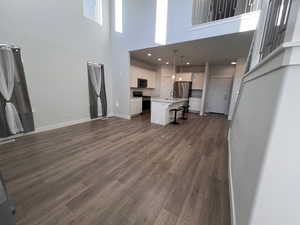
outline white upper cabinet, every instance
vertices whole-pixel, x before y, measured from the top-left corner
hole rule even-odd
[[[192,73],[178,73],[176,76],[176,81],[192,81]]]
[[[204,73],[199,72],[197,73],[178,73],[176,76],[176,81],[192,81],[192,89],[203,89],[203,83]]]
[[[203,85],[204,73],[198,72],[200,73],[193,73],[192,78],[192,89],[203,89]]]
[[[131,85],[129,85],[133,88],[137,88],[138,84],[137,80],[140,79],[145,79],[148,81],[147,88],[152,88],[153,90],[156,86],[156,75],[157,75],[155,71],[150,70],[146,69],[137,66],[133,66],[133,64],[130,68],[131,78]]]
[[[136,68],[138,67],[132,66],[131,65],[130,70],[131,80],[130,87],[135,88],[137,88],[137,71],[136,71],[137,69]]]
[[[152,89],[156,88],[156,73],[153,72],[148,78],[147,81],[148,79],[148,88],[152,88]]]

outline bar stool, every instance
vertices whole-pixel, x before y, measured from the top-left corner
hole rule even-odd
[[[189,105],[187,104],[188,105],[183,105],[182,108],[183,112],[182,113],[182,118],[183,120],[187,120],[189,118],[185,117],[185,113],[188,113],[189,109]]]
[[[171,124],[178,125],[179,123],[177,121],[177,112],[181,111],[183,109],[179,108],[174,108],[170,109],[170,112],[174,112],[175,114],[174,115],[174,119],[171,123]]]

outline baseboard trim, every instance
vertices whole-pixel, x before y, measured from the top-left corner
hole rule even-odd
[[[229,128],[228,137],[227,135],[228,149],[228,170],[229,186],[230,202],[231,220],[231,225],[236,225],[236,216],[235,209],[234,192],[232,176],[232,169],[231,147],[230,136],[231,132],[231,128]]]
[[[36,128],[35,131],[30,132],[26,133],[17,134],[6,138],[0,138],[0,144],[4,144],[16,141],[16,139],[20,137],[27,136],[43,132],[46,132],[52,130],[66,127],[74,125],[97,120],[102,120],[108,118],[114,117],[114,115],[112,114],[110,114],[106,117],[101,117],[93,119],[87,118],[83,118],[78,120],[68,121],[46,126]]]
[[[83,122],[93,121],[89,118],[82,118],[82,119],[70,121],[58,123],[56,124],[45,126],[37,128],[36,129],[33,133],[38,133],[47,131],[61,128],[71,126],[76,124],[85,123]]]
[[[115,113],[114,116],[115,117],[121,118],[129,120],[131,119],[131,115],[120,113]]]
[[[200,114],[200,110],[191,110],[190,108],[189,112],[192,113]]]
[[[11,138],[9,139],[0,139],[0,145],[2,145],[10,143],[15,142],[15,138]]]

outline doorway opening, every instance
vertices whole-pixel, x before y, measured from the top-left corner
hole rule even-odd
[[[207,90],[206,101],[205,112],[208,113],[214,113],[228,115],[230,103],[231,93],[232,91],[233,77],[227,76],[229,77],[223,76],[210,76],[208,80],[208,86]],[[233,69],[233,73],[235,72],[235,68],[231,68]]]

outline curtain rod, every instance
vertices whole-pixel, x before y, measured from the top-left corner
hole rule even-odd
[[[98,65],[102,66],[104,64],[90,62],[86,62],[89,64]]]
[[[14,45],[4,44],[0,44],[0,48],[10,48],[14,49],[18,48],[19,50],[19,47]]]

